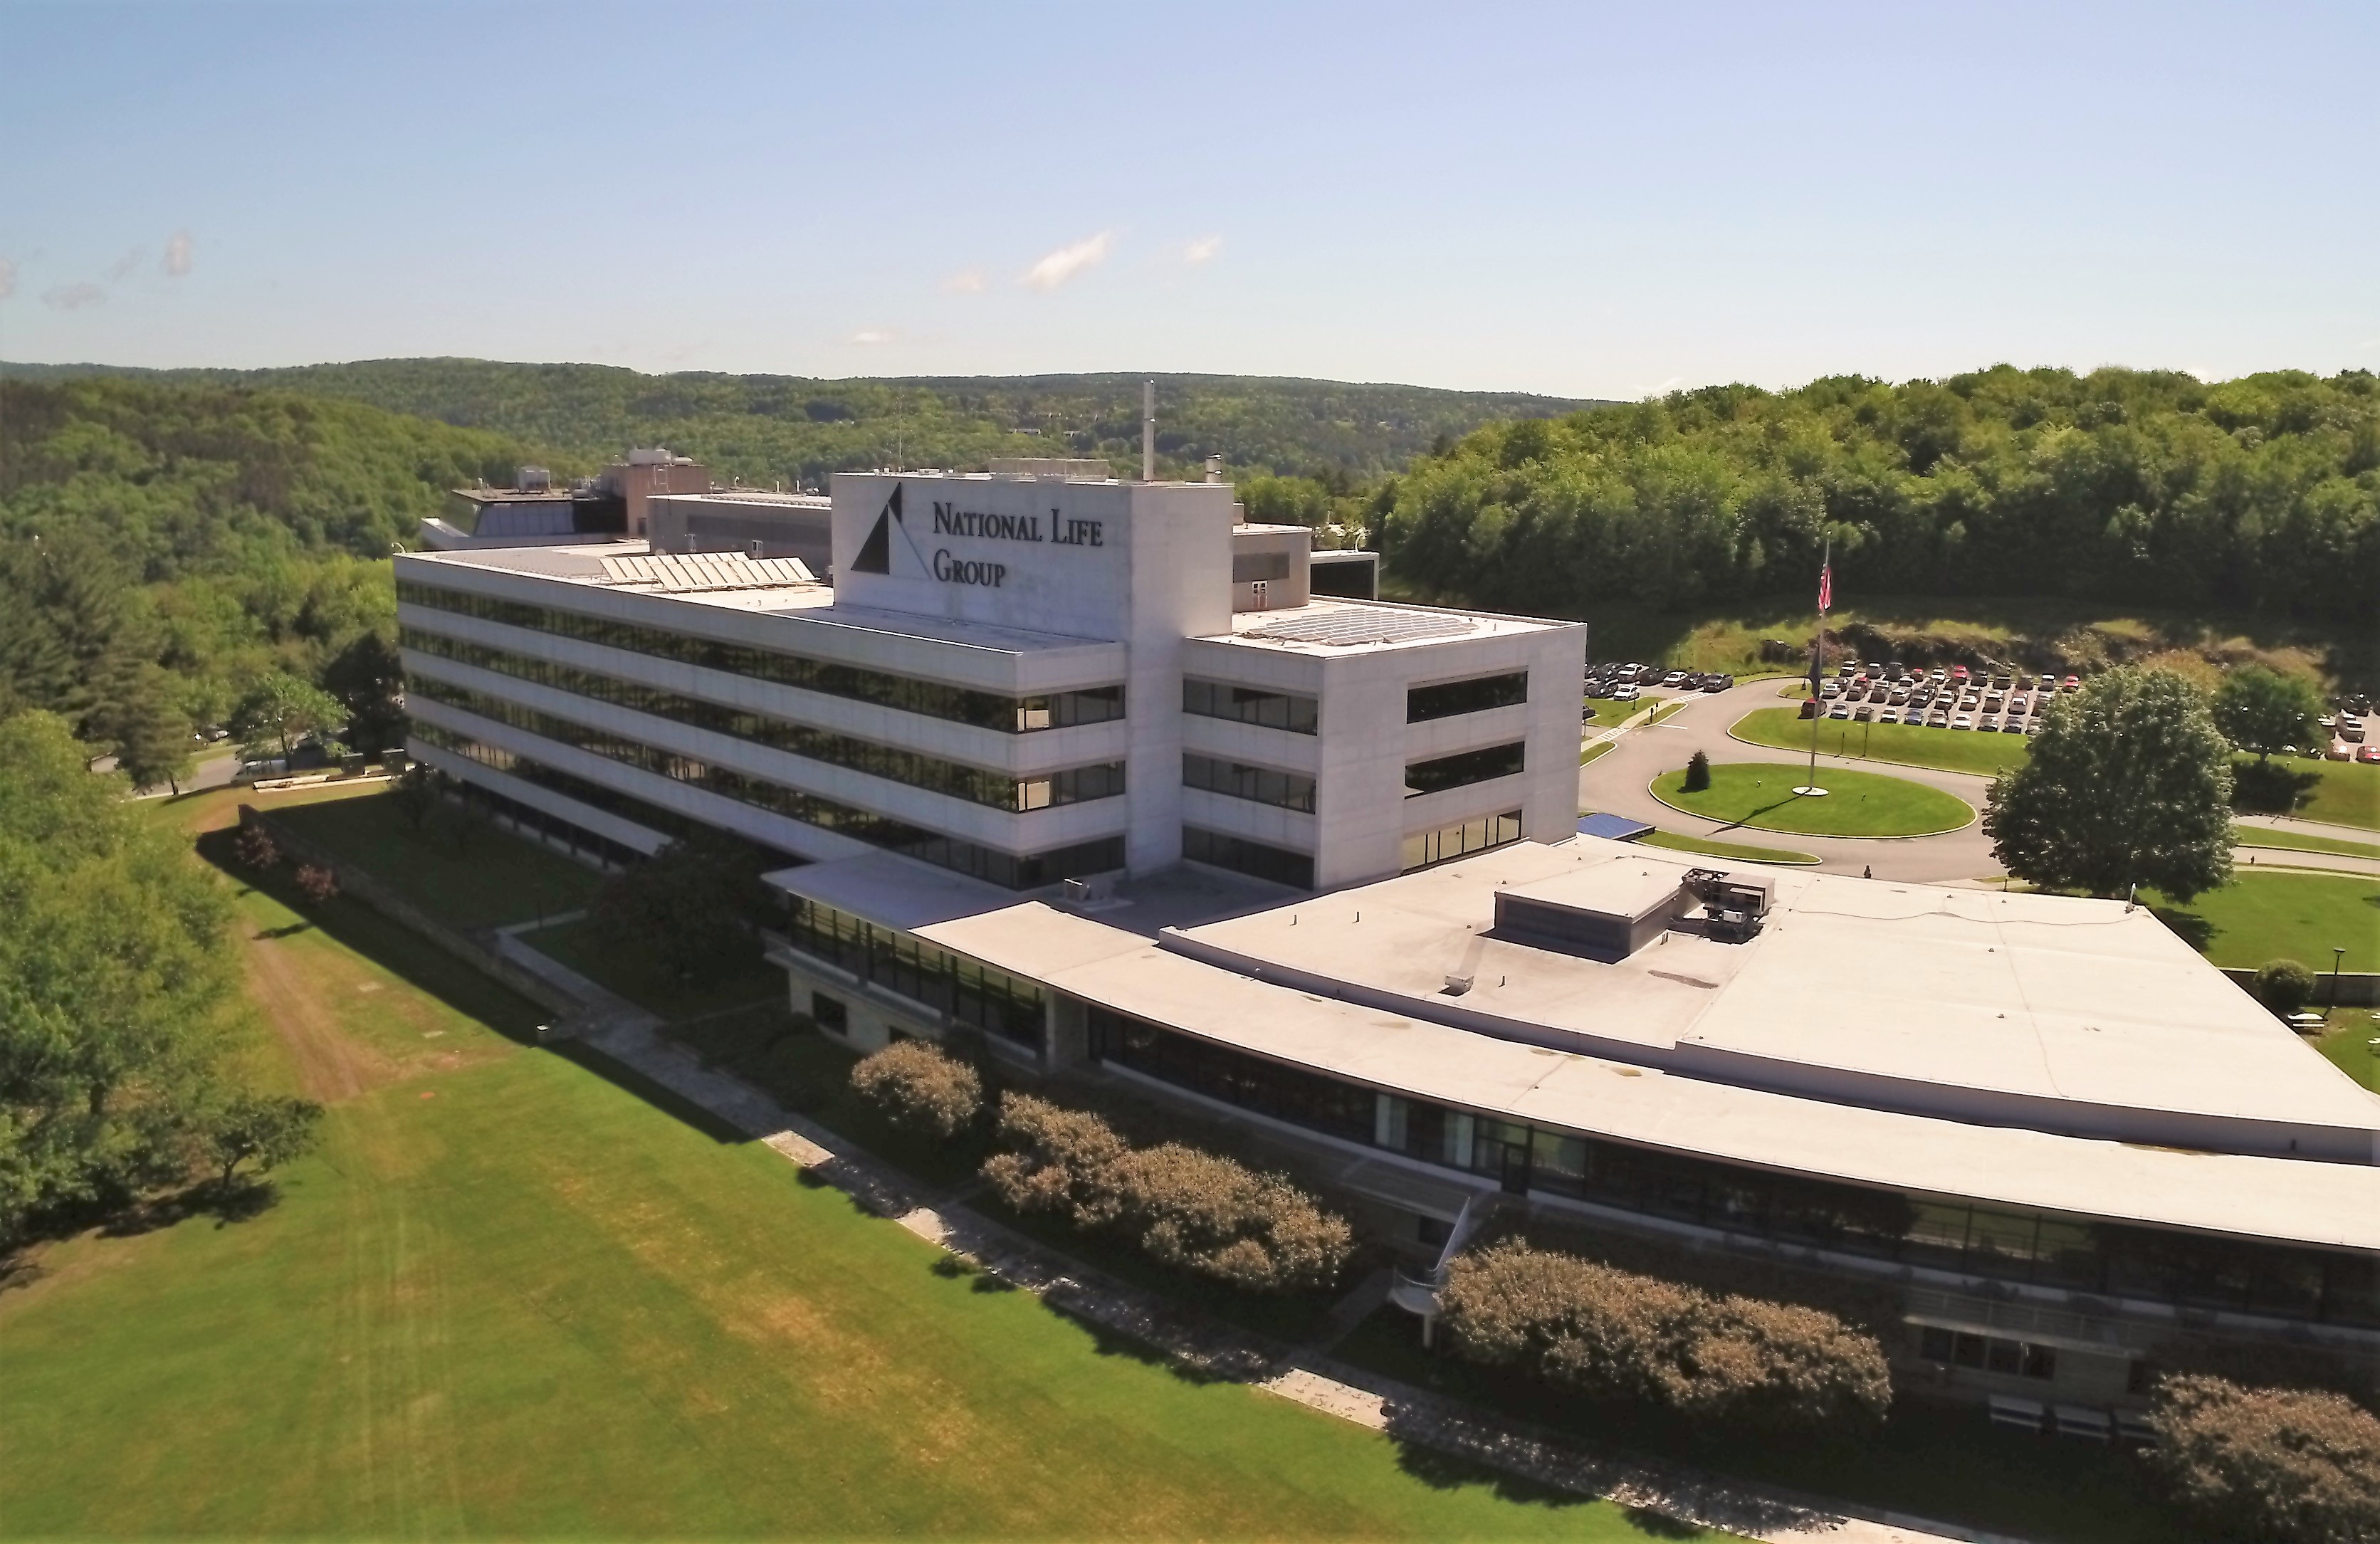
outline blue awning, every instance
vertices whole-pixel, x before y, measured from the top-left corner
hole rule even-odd
[[[1638,840],[1656,830],[1652,825],[1613,814],[1595,813],[1578,818],[1577,828],[1579,833],[1610,840],[1628,842]]]

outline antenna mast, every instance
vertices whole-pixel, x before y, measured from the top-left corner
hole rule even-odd
[[[1156,432],[1155,391],[1153,378],[1144,382],[1144,416],[1142,438],[1142,481],[1148,482],[1155,481],[1155,436]]]

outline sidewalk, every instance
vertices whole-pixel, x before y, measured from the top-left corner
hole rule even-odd
[[[1601,1458],[1561,1437],[1333,1361],[1327,1348],[1354,1328],[1385,1287],[1385,1280],[1360,1282],[1334,1311],[1317,1343],[1294,1350],[1224,1324],[1116,1280],[1024,1236],[963,1204],[973,1185],[941,1196],[924,1195],[912,1180],[741,1081],[708,1068],[689,1051],[662,1036],[662,1020],[533,950],[508,930],[497,945],[505,957],[582,999],[579,1037],[587,1045],[737,1127],[871,1210],[1002,1282],[1033,1293],[1061,1313],[1157,1351],[1196,1378],[1242,1382],[1406,1442],[1574,1493],[1599,1497],[1774,1544],[1824,1538],[1846,1544],[2013,1544],[1995,1536],[1884,1514],[1856,1514],[1817,1500],[1692,1471]]]

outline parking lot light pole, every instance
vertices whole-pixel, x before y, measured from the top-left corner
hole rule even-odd
[[[2339,1004],[2340,976],[2343,955],[2346,951],[2345,946],[2333,946],[2334,959],[2333,986],[2329,1006],[2334,1013]]]
[[[1793,790],[1798,796],[1825,796],[1828,791],[1818,785],[1815,775],[1815,760],[1820,731],[1824,719],[1819,690],[1823,671],[1825,626],[1831,598],[1831,536],[1829,532],[1825,547],[1818,597],[1818,621],[1813,642],[1813,664],[1811,688],[1812,727],[1809,770],[1805,784]]]

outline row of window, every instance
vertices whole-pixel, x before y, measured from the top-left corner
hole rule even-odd
[[[1042,1038],[1044,993],[1038,985],[820,903],[798,897],[794,900],[789,937],[795,949],[957,1020],[1038,1050]]]
[[[1522,835],[1522,811],[1515,809],[1458,822],[1403,837],[1399,862],[1402,872],[1408,872],[1451,859],[1519,841]]]
[[[1930,1362],[2043,1380],[2054,1380],[2057,1371],[2057,1350],[2052,1347],[1927,1325],[1920,1330],[1920,1356]]]
[[[409,727],[409,736],[489,769],[530,783],[667,837],[683,840],[713,829],[677,811],[644,800],[417,717]],[[498,809],[515,802],[483,787],[467,783],[462,785],[465,798],[496,800]],[[631,853],[619,860],[625,863],[639,855]],[[789,856],[787,863],[803,861]]]
[[[1186,858],[1300,889],[1314,888],[1314,860],[1310,854],[1282,848],[1239,836],[1185,825],[1183,829],[1183,855]]]
[[[1116,720],[1125,716],[1124,690],[1122,684],[1058,693],[1014,697],[766,649],[722,641],[620,620],[399,579],[396,587],[399,602],[427,607],[804,689],[1007,733],[1023,733]]]
[[[1524,703],[1527,699],[1528,672],[1521,671],[1407,688],[1408,723],[1419,723]]]
[[[1192,753],[1184,754],[1184,785],[1291,810],[1312,813],[1316,807],[1316,782],[1310,775],[1248,765]]]
[[[1016,854],[982,846],[711,764],[686,758],[440,683],[421,682],[415,694],[613,760],[861,842],[900,853],[1013,890],[1036,889],[1073,877],[1123,868],[1124,840],[1118,834],[1034,854]],[[414,734],[499,771],[516,771],[508,761],[537,764],[416,718]],[[653,824],[640,815],[624,809],[613,811],[641,824]]]
[[[1543,1192],[1737,1233],[1998,1280],[2323,1321],[2380,1327],[2380,1261],[2367,1255],[2204,1237],[2056,1215],[2007,1211],[1728,1165],[1517,1124],[1365,1088],[1094,1007],[1088,1011],[1093,1056],[1219,1100],[1344,1139],[1495,1179],[1507,1190]]]
[[[1318,699],[1309,696],[1279,692],[1184,677],[1183,703],[1184,712],[1309,735],[1318,733]]]
[[[1525,742],[1512,742],[1409,763],[1404,772],[1404,796],[1410,798],[1517,774],[1524,770]]]
[[[1017,812],[1121,795],[1125,787],[1123,762],[1092,764],[1028,778],[960,763],[546,660],[409,626],[400,628],[401,646],[653,716],[1002,810]]]

